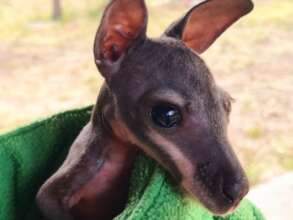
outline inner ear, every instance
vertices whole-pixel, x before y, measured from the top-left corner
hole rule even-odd
[[[134,41],[140,37],[145,37],[147,20],[147,12],[145,4],[143,0],[112,0],[108,6],[105,11],[96,37],[95,44],[95,57],[99,62],[103,62],[107,61],[114,62],[118,60],[134,42]]]
[[[193,8],[181,19],[170,27],[164,34],[171,37],[179,38],[189,47],[200,53],[204,52],[225,30],[236,21],[241,17],[246,14],[252,10],[253,6],[252,2],[249,0],[208,0],[201,3]]]

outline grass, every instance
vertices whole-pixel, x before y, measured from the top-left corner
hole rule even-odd
[[[236,99],[231,116],[230,133],[231,140],[253,184],[289,170],[293,170],[293,114],[289,111],[293,109],[293,102],[290,96],[293,92],[293,40],[293,9],[293,2],[289,0],[257,0],[253,13],[243,19],[226,32],[203,56],[213,73],[218,83],[228,91]],[[67,109],[94,103],[100,86],[103,80],[99,75],[93,62],[92,47],[95,32],[98,26],[104,2],[91,0],[83,1],[63,0],[64,16],[60,22],[51,22],[49,1],[40,3],[36,0],[21,1],[15,0],[2,0],[0,6],[0,133],[45,116]],[[166,5],[150,5],[150,13],[149,36],[159,36],[162,32],[172,21],[181,16],[186,9],[184,5],[175,3]]]

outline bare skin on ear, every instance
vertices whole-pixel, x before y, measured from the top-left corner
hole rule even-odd
[[[211,0],[204,2],[190,10],[183,18],[172,24],[159,39],[150,39],[146,37],[147,11],[143,0],[112,0],[106,9],[95,39],[94,53],[97,66],[105,80],[89,122],[75,140],[63,165],[44,183],[37,195],[37,203],[46,218],[52,220],[73,220],[112,219],[124,209],[127,200],[130,177],[137,151],[142,151],[162,165],[181,187],[213,213],[221,215],[235,209],[249,189],[247,178],[228,140],[227,129],[231,107],[231,97],[217,86],[209,70],[197,53],[203,53],[226,28],[252,9],[251,0]]]
[[[109,60],[113,62],[117,61],[123,53],[129,46],[140,34],[144,32],[147,17],[146,16],[146,11],[145,6],[143,1],[119,0],[121,1],[114,1],[108,6],[102,19],[102,23],[97,34],[97,39],[99,47],[99,52],[98,56],[102,59]]]
[[[234,1],[228,0],[208,0],[196,6],[188,12],[186,16],[180,21],[185,24],[181,28],[180,35],[181,39],[186,45],[194,50],[199,53],[203,53],[224,31],[236,21],[241,17],[250,12],[253,8],[253,4],[248,0],[238,0]]]

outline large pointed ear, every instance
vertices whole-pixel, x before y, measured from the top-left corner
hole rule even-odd
[[[253,8],[253,3],[249,0],[207,0],[197,5],[188,12],[185,16],[174,23],[169,27],[165,33],[166,36],[172,37],[180,39],[189,47],[195,50],[196,52],[201,53],[205,51],[226,29],[241,17],[250,12]]]
[[[147,11],[144,0],[112,0],[107,7],[102,18],[101,23],[96,35],[94,48],[94,52],[96,63],[101,72],[105,76],[112,69],[117,69],[117,66],[130,47],[136,42],[145,38],[146,37],[147,15]],[[104,73],[105,70],[107,73]]]

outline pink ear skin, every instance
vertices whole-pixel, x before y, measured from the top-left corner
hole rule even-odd
[[[105,11],[100,27],[97,33],[95,44],[95,54],[98,65],[104,62],[114,62],[118,60],[126,51],[131,45],[134,41],[140,37],[145,37],[147,20],[147,12],[145,4],[143,0],[112,0],[112,1]]]
[[[209,0],[202,3],[195,7],[188,13],[186,22],[181,36],[182,38],[181,40],[189,47],[199,53],[203,53],[226,29],[241,17],[250,12],[253,8],[253,3],[249,0]]]

